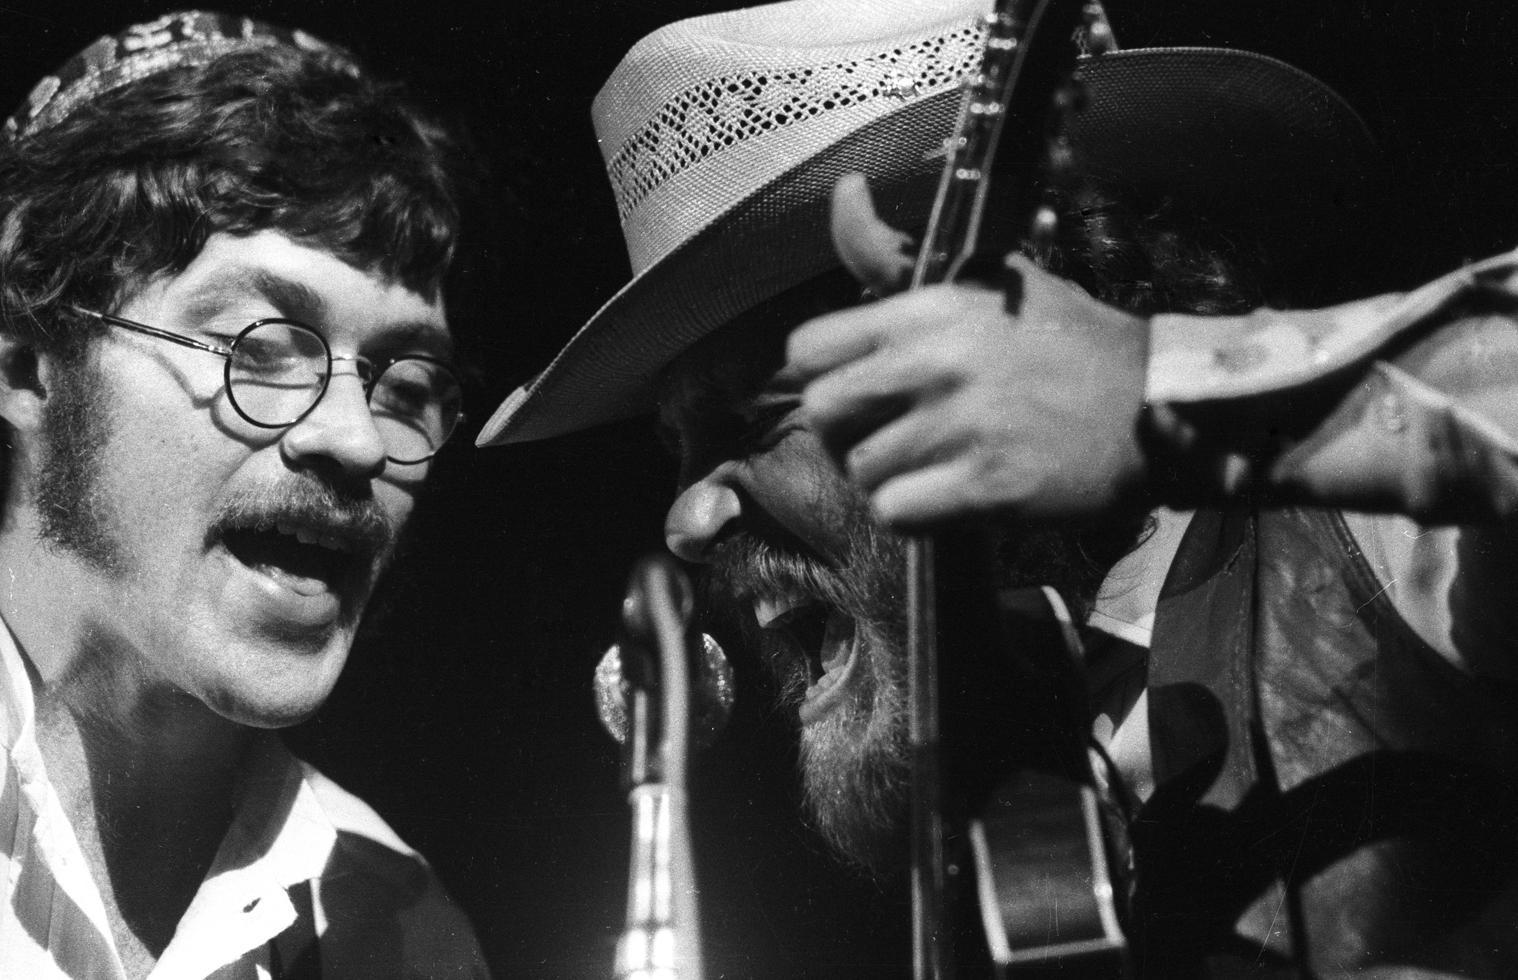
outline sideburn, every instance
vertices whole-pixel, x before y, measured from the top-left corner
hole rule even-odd
[[[41,452],[37,478],[31,494],[39,515],[41,537],[49,544],[75,555],[102,572],[119,573],[125,564],[119,540],[113,533],[113,511],[99,485],[104,452],[113,425],[110,410],[103,395],[105,380],[89,349],[64,359],[51,385],[40,419]]]

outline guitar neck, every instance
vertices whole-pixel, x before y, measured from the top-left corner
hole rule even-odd
[[[1000,0],[986,19],[987,35],[981,69],[967,84],[956,133],[945,142],[945,167],[913,273],[913,288],[951,280],[966,273],[977,256],[989,254],[996,258],[1020,245],[1025,236],[1052,236],[1054,226],[1044,187],[1070,178],[1073,168],[1062,134],[1064,119],[1078,102],[1073,85],[1077,32],[1094,14],[1083,0]],[[907,647],[910,733],[913,761],[912,868],[914,978],[940,980],[952,973],[953,955],[946,926],[945,797],[939,705],[940,582],[937,565],[945,548],[969,555],[971,564],[989,563],[989,545],[918,538],[910,541],[907,558]],[[1031,44],[1035,35],[1052,43]]]

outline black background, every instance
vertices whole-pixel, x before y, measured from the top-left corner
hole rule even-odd
[[[389,614],[367,631],[327,709],[291,737],[302,752],[377,807],[407,840],[428,854],[474,920],[496,974],[509,977],[607,976],[625,902],[628,823],[613,746],[596,725],[589,690],[590,671],[611,635],[627,568],[638,553],[661,547],[660,525],[674,475],[645,423],[634,422],[547,443],[477,453],[460,447],[443,460],[408,570],[392,585]],[[588,117],[590,99],[632,41],[667,21],[740,4],[663,0],[511,0],[493,6],[449,0],[311,0],[244,4],[238,10],[310,31],[353,48],[371,67],[412,82],[441,113],[461,120],[474,134],[501,190],[479,215],[491,232],[489,306],[475,304],[455,325],[470,336],[486,381],[471,413],[477,423],[624,282],[628,269]],[[1514,66],[1508,3],[1414,2],[1137,1],[1109,7],[1123,46],[1226,43],[1284,57],[1333,82],[1366,115],[1388,152],[1394,178],[1385,200],[1399,244],[1389,278],[1404,284],[1514,243]],[[740,711],[727,736],[697,765],[696,815],[709,977],[874,977],[906,974],[906,911],[901,898],[839,874],[796,818],[785,725],[764,712],[742,661]],[[45,2],[0,4],[0,102],[15,105],[36,80],[98,34],[161,13],[162,4]]]

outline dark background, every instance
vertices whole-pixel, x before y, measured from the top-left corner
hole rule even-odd
[[[377,807],[407,840],[428,854],[473,918],[496,974],[510,978],[608,976],[625,901],[628,824],[614,748],[594,719],[589,687],[592,666],[611,636],[627,569],[637,554],[661,547],[660,525],[674,476],[646,424],[635,422],[544,444],[476,452],[459,447],[443,460],[408,571],[393,585],[390,614],[368,631],[327,709],[291,737],[302,752]],[[247,3],[235,8],[346,44],[377,70],[409,80],[440,112],[468,126],[492,169],[495,193],[478,214],[490,234],[488,308],[476,303],[457,327],[474,335],[485,388],[471,410],[477,424],[512,386],[533,372],[627,278],[626,262],[588,117],[590,99],[632,41],[667,21],[740,4],[683,0],[516,0],[492,6],[448,0],[308,0]],[[1411,2],[1113,1],[1111,13],[1122,44],[1227,44],[1284,56],[1332,82],[1366,115],[1387,150],[1391,176],[1382,205],[1398,245],[1387,278],[1405,284],[1514,243],[1514,103],[1518,73],[1507,47],[1515,20],[1506,3]],[[906,911],[902,898],[840,874],[796,818],[785,724],[764,712],[742,660],[736,724],[697,766],[694,793],[709,977],[872,977],[906,975]],[[0,103],[16,104],[33,82],[99,33],[161,13],[163,4],[29,2],[0,4]]]

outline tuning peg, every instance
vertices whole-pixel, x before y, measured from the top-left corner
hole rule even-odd
[[[1084,42],[1085,53],[1092,55],[1101,55],[1117,49],[1117,42],[1110,23],[1100,2],[1093,0],[1086,4],[1083,13],[1086,27]]]
[[[1069,84],[1062,86],[1055,96],[1055,105],[1063,113],[1078,113],[1086,107],[1089,97],[1086,86],[1078,81],[1074,81]]]
[[[1058,217],[1053,207],[1045,204],[1039,207],[1035,214],[1029,236],[1035,249],[1042,249],[1052,246],[1058,229]]]
[[[1045,176],[1049,183],[1058,186],[1070,186],[1079,175],[1077,167],[1078,161],[1075,151],[1068,139],[1061,137],[1053,141],[1048,147],[1045,162]]]

